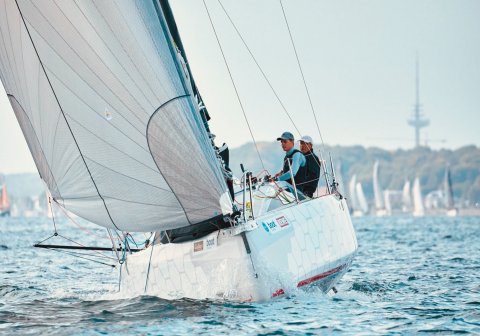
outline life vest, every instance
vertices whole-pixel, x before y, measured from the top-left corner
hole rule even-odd
[[[299,189],[303,191],[302,186],[307,180],[307,166],[305,163],[304,167],[300,166],[294,178],[295,183],[298,188]],[[286,155],[284,159],[283,172],[284,173],[290,171],[290,167],[292,165],[293,157],[296,153],[301,153],[298,149],[294,149],[291,153]],[[287,182],[291,183],[291,180],[287,180]],[[289,163],[290,161],[290,166],[289,165],[288,161]]]
[[[320,162],[317,156],[312,151],[305,155],[306,161],[305,167],[306,169],[306,181],[303,187],[303,191],[307,196],[311,197],[317,188],[320,176]]]

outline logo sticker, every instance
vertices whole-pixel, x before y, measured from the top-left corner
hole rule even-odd
[[[289,225],[288,220],[283,216],[282,216],[278,218],[277,217],[276,221],[280,227],[284,228],[285,227]]]
[[[263,221],[261,222],[262,226],[267,233],[273,234],[284,229],[289,227],[289,223],[286,217],[285,216],[281,216],[279,217],[274,219]]]
[[[215,235],[214,237],[204,240],[205,242],[206,250],[212,249],[216,247],[217,246],[216,237]]]
[[[204,243],[203,240],[201,241],[194,242],[194,252],[198,252],[203,251],[204,247]]]
[[[218,237],[215,236],[208,238],[198,241],[194,242],[193,251],[195,253],[201,252],[213,249],[217,247],[217,238]]]

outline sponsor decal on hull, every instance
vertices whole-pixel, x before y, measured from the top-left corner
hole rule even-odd
[[[261,221],[261,225],[266,232],[270,234],[274,234],[280,231],[289,227],[290,225],[286,217],[284,216],[281,216],[266,220]]]
[[[211,250],[217,247],[217,236],[212,236],[199,241],[195,241],[193,244],[193,252],[196,253],[200,253],[206,251]]]

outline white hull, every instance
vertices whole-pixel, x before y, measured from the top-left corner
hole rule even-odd
[[[458,210],[455,208],[451,208],[453,209],[448,209],[446,212],[447,216],[450,217],[454,217],[458,215]]]
[[[358,245],[345,200],[338,200],[333,194],[298,204],[294,203],[271,211],[243,225],[234,228],[217,231],[199,240],[175,244],[160,244],[128,256],[121,275],[121,292],[126,295],[138,295],[147,294],[169,299],[175,299],[185,297],[196,299],[223,299],[239,301],[263,301],[282,294],[290,294],[298,288],[317,285],[326,293],[348,269],[356,252]],[[248,255],[241,233],[244,229],[252,253]]]
[[[354,212],[353,210],[352,216],[355,217],[362,217],[364,216],[364,212],[360,210],[355,210]]]
[[[386,209],[378,209],[375,211],[375,215],[378,217],[383,217],[388,216],[388,213]]]

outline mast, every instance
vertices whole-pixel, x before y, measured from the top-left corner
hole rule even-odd
[[[168,0],[158,0],[158,4],[159,3],[172,38],[174,42],[185,62],[185,65],[189,74],[189,77],[192,88],[194,94],[197,98],[200,106],[203,106],[200,110],[201,117],[204,124],[208,132],[210,132],[208,122],[210,119],[209,113],[203,103],[201,96],[194,80],[190,66],[187,57],[185,49],[182,42],[170,4]]]

